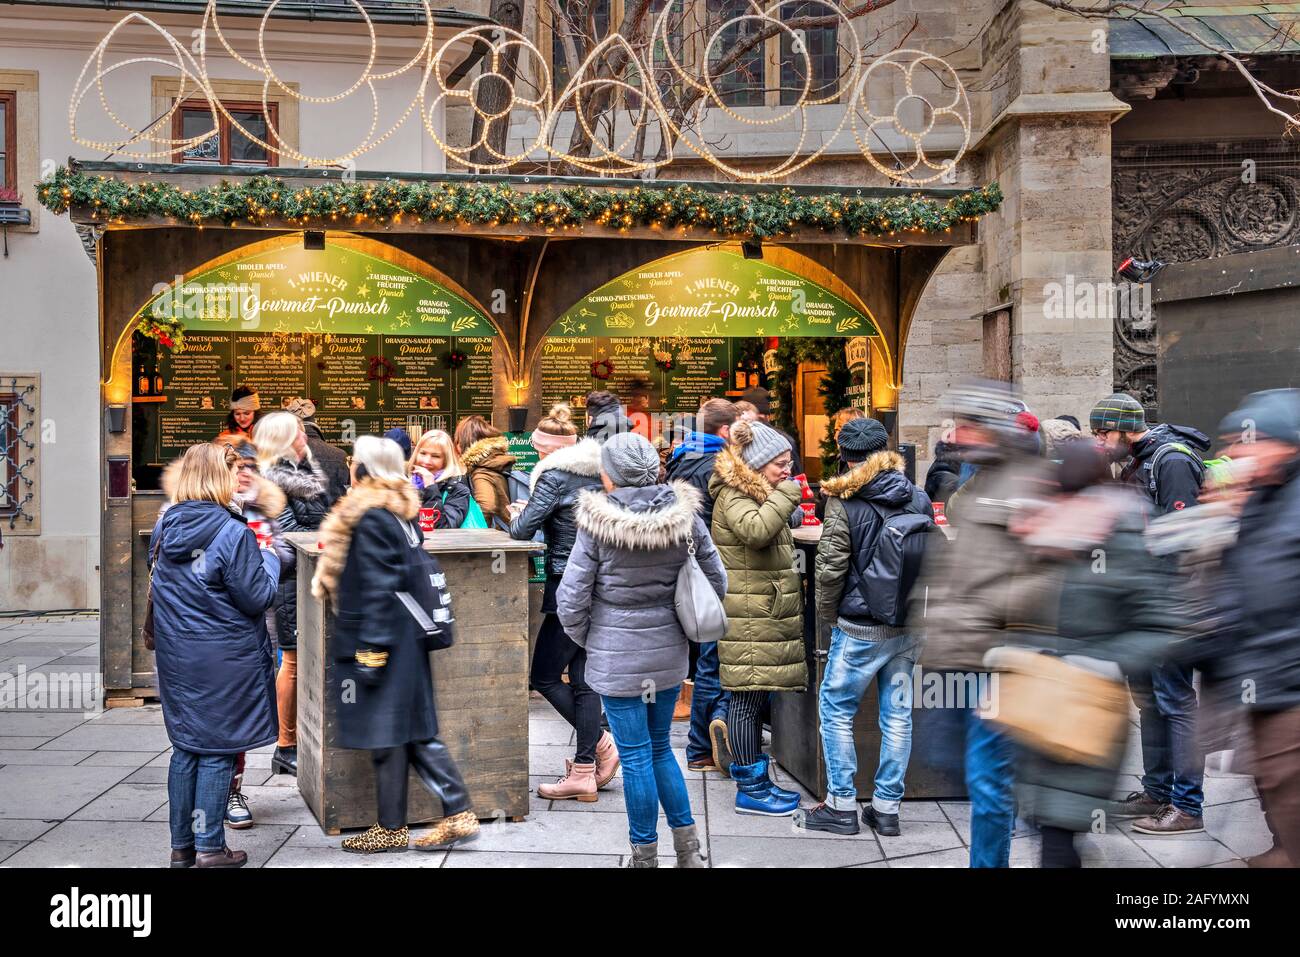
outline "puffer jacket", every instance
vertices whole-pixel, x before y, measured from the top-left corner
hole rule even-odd
[[[1210,438],[1193,428],[1162,423],[1154,426],[1132,446],[1132,457],[1121,472],[1121,480],[1133,484],[1156,506],[1157,515],[1192,507],[1198,503],[1204,470],[1202,458],[1211,446]],[[1167,446],[1175,447],[1161,452]]]
[[[588,489],[580,493],[575,515],[577,536],[557,592],[557,614],[569,638],[587,650],[586,681],[598,694],[610,697],[635,697],[680,685],[689,672],[688,642],[677,617],[675,603],[677,576],[687,556],[688,537],[694,541],[698,563],[720,597],[726,592],[727,580],[720,558],[698,514],[699,493],[684,482],[620,489],[607,494]]]
[[[434,526],[435,529],[457,529],[462,527],[469,511],[471,498],[469,488],[463,476],[446,476],[441,479],[425,485],[420,490],[421,506],[439,509],[439,516]]]
[[[808,685],[804,635],[801,577],[794,569],[794,542],[789,522],[801,499],[800,485],[788,479],[774,488],[729,445],[718,453],[710,486],[714,499],[712,534],[728,576],[728,589],[724,601],[728,622],[727,635],[718,642],[721,685],[728,691],[803,691]]]
[[[594,439],[584,439],[571,446],[557,450],[538,462],[531,473],[529,498],[525,509],[511,522],[510,533],[515,540],[531,540],[541,528],[546,542],[545,563],[548,576],[562,575],[577,536],[575,509],[582,490],[602,488],[600,473],[601,469],[600,446]]]
[[[824,625],[834,623],[869,624],[875,621],[860,594],[858,570],[859,557],[874,544],[884,521],[872,504],[889,513],[902,512],[932,516],[931,504],[927,495],[906,478],[904,459],[896,452],[880,450],[843,475],[823,481],[821,488],[827,497],[821,538],[818,545],[815,566],[818,620]]]
[[[187,501],[172,505],[159,517],[150,542],[150,555],[158,555],[151,572],[155,623],[155,659],[165,726],[173,746],[201,754],[236,754],[273,743],[277,736],[273,659],[263,616],[275,597],[280,562],[272,550],[261,549],[243,520],[228,509],[211,502]]]
[[[479,505],[488,523],[508,530],[511,520],[508,506],[511,501],[508,478],[515,465],[516,459],[509,451],[508,440],[503,436],[480,439],[462,453],[462,463],[466,469],[471,493]]]
[[[328,481],[308,455],[300,461],[285,459],[275,463],[266,469],[263,477],[275,484],[287,499],[287,506],[278,518],[281,532],[313,531],[319,528],[329,510]],[[281,578],[274,610],[276,635],[279,647],[283,650],[296,650],[297,626],[297,591],[296,568],[291,565]]]
[[[1121,674],[1140,673],[1163,659],[1188,624],[1172,565],[1149,554],[1142,539],[1148,508],[1131,490],[1111,485],[1086,489],[1067,502],[1049,506],[1067,534],[1042,536],[1036,547],[1022,543],[1027,559],[1016,588],[1008,589],[1004,617],[1010,624],[1002,644],[1035,648],[1057,655],[1075,655],[1110,665],[1110,677],[1119,682]],[[1084,765],[1057,760],[1026,746],[1021,749],[1016,771],[1020,815],[1036,824],[1082,831],[1092,826],[1096,809],[1107,808],[1116,789],[1126,741],[1116,739],[1109,761],[1102,765]],[[1109,530],[1089,541],[1076,536],[1081,508],[1097,508],[1117,516]]]

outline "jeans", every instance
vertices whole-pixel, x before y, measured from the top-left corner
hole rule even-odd
[[[1129,676],[1130,689],[1139,710],[1144,772],[1142,784],[1146,794],[1159,801],[1169,803],[1185,813],[1195,816],[1202,815],[1204,758],[1198,743],[1196,725],[1197,701],[1190,667],[1169,663],[1160,665],[1145,674]]]
[[[698,643],[699,652],[696,664],[686,756],[688,761],[703,759],[711,756],[712,750],[708,729],[711,722],[718,718],[726,719],[731,692],[723,691],[720,684],[718,651],[716,642]]]
[[[170,761],[168,779],[169,816],[172,850],[185,850],[193,848],[198,852],[219,852],[225,847],[224,820],[237,755],[201,755],[175,746]]]
[[[465,783],[449,751],[437,737],[427,741],[410,743],[395,747],[373,750],[371,754],[375,775],[379,825],[388,830],[398,830],[407,825],[407,807],[409,770],[413,767],[422,784],[441,802],[444,817],[450,817],[470,809],[472,805]]]
[[[1014,742],[991,722],[979,718],[973,708],[962,709],[966,726],[965,743],[965,772],[971,812],[970,868],[1009,868],[1010,845],[1015,816],[1014,775]]]
[[[627,698],[601,696],[622,764],[623,786],[629,824],[629,840],[634,846],[657,843],[658,808],[662,805],[670,827],[677,828],[694,824],[684,777],[672,752],[669,735],[674,707],[681,687],[677,686],[658,692],[649,703],[638,697]]]
[[[586,652],[569,638],[555,613],[547,613],[540,628],[534,652],[530,683],[576,731],[575,764],[589,764],[595,762],[595,753],[601,734],[601,713],[599,696],[585,683]],[[567,684],[560,678],[567,666],[569,679]]]
[[[912,733],[913,672],[917,643],[914,637],[906,635],[879,641],[854,638],[834,626],[825,672],[819,692],[819,713],[822,743],[827,770],[827,804],[838,810],[856,810],[854,779],[858,767],[852,726],[863,697],[872,680],[876,680],[879,703],[880,751],[871,806],[881,814],[897,814],[904,792],[904,780],[910,756]]]

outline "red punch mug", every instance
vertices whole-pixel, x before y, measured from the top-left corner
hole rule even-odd
[[[427,508],[421,508],[418,513],[419,525],[422,531],[427,532],[433,531],[441,514],[437,508],[429,507]]]
[[[272,540],[272,536],[268,522],[260,520],[252,520],[247,523],[249,528],[253,530],[258,542],[259,547],[266,548],[271,546]]]

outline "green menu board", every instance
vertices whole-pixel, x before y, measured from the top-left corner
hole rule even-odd
[[[869,318],[852,303],[813,281],[761,259],[746,259],[738,247],[723,245],[696,248],[664,258],[611,280],[580,300],[557,320],[550,334],[562,337],[625,337],[670,336],[678,337],[869,336],[878,334]]]

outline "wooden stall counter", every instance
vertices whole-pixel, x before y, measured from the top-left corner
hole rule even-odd
[[[430,655],[441,738],[451,751],[465,779],[479,819],[523,819],[529,807],[528,750],[529,593],[530,555],[543,547],[533,542],[520,542],[497,530],[445,530],[427,534],[425,546],[444,568],[457,626],[454,647]],[[338,748],[335,743],[338,705],[334,695],[333,614],[312,596],[310,585],[320,555],[315,532],[286,535],[298,552],[298,788],[326,833],[374,825],[376,793],[369,752]],[[441,805],[417,780],[413,771],[409,781],[409,824],[435,821],[443,816]]]

